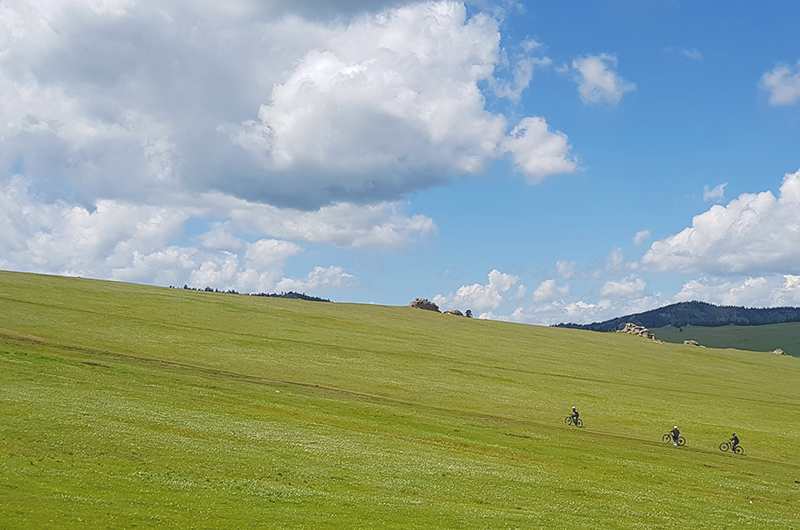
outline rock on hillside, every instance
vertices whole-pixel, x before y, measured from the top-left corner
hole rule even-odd
[[[642,326],[637,325],[632,323],[627,323],[623,329],[616,331],[619,333],[625,333],[634,334],[648,339],[655,340],[655,335],[648,329]]]
[[[463,317],[464,315],[460,310],[454,309],[450,309],[452,310],[447,310],[442,313],[444,314],[448,314],[452,315],[461,316]]]
[[[427,299],[417,298],[408,304],[411,307],[433,311],[440,312],[439,307],[433,302]]]

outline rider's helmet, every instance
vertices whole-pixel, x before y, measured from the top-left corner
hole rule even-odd
[[[576,407],[574,406],[571,408],[574,410],[576,410]]]
[[[736,436],[734,432],[732,435],[732,436]]]
[[[678,426],[676,425],[673,427],[676,429],[678,429]]]

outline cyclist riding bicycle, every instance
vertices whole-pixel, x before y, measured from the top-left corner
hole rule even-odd
[[[577,421],[579,417],[579,413],[574,405],[572,408],[572,412],[571,417],[572,417],[575,424],[576,425],[577,425]]]
[[[675,446],[678,446],[678,441],[680,434],[680,432],[677,425],[675,425],[673,430],[669,431],[672,436],[674,443]]]
[[[733,433],[732,436],[729,441],[732,445],[731,449],[735,452],[736,447],[739,445],[739,438],[735,435],[737,434]]]

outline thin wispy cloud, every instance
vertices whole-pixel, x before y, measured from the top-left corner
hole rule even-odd
[[[636,245],[639,245],[646,241],[650,238],[651,234],[652,233],[648,230],[643,230],[636,233],[633,240]]]
[[[703,54],[695,48],[687,48],[681,47],[671,46],[664,49],[665,53],[676,53],[685,58],[695,61],[703,61]]]
[[[724,195],[725,189],[728,183],[722,183],[710,189],[706,184],[704,187],[703,200],[706,201],[712,200],[719,201],[723,199]]]

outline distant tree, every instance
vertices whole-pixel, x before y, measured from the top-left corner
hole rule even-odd
[[[472,318],[473,316],[471,309],[467,309],[465,313],[465,316],[468,318]]]

